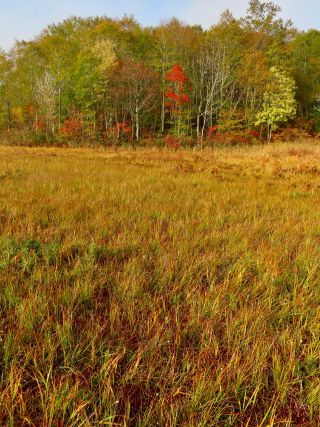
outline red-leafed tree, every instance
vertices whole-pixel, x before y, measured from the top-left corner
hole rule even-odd
[[[175,131],[178,136],[180,136],[182,128],[183,120],[183,107],[191,101],[188,95],[185,90],[185,87],[188,81],[188,79],[184,73],[182,67],[178,64],[176,64],[167,72],[165,77],[167,81],[170,85],[168,89],[165,93],[166,101],[166,106],[175,126]]]

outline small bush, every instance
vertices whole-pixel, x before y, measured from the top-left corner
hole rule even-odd
[[[180,138],[177,137],[172,135],[166,135],[164,139],[164,144],[166,148],[177,150],[181,147],[181,142]]]
[[[68,140],[75,141],[73,142],[79,143],[82,141],[83,137],[83,124],[81,120],[77,119],[69,119],[67,120],[66,120],[63,126],[60,131],[60,136],[64,137]]]
[[[252,138],[248,135],[242,132],[233,132],[229,131],[231,132],[217,133],[209,133],[206,140],[207,145],[211,146],[218,145],[243,145],[247,145],[251,143],[252,142]]]
[[[303,128],[298,128],[288,127],[290,128],[285,128],[278,131],[273,135],[273,141],[276,142],[292,142],[302,140],[310,139],[311,135],[309,131]]]

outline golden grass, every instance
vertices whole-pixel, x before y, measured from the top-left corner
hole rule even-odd
[[[63,426],[241,426],[318,426],[320,410],[320,146],[315,143],[226,149],[198,152],[147,150],[112,150],[0,147],[0,364],[0,425]]]

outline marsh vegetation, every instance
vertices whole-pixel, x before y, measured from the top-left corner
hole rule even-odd
[[[160,150],[107,150],[0,147],[0,425],[87,426],[101,425],[120,426],[237,426],[316,425],[320,415],[319,275],[320,271],[320,147],[316,143],[224,149],[197,152]]]

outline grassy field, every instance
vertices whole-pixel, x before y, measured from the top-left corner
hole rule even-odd
[[[110,151],[83,149],[0,148],[0,426],[65,426],[318,426],[320,418],[320,143],[224,149],[199,152],[147,150]]]

